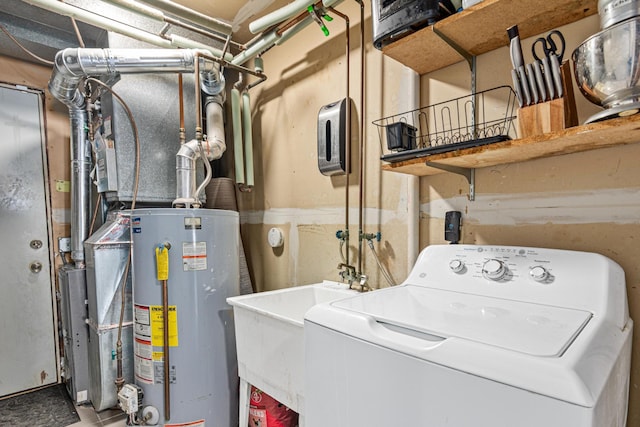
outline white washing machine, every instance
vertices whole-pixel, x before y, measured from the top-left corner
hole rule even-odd
[[[625,427],[627,408],[633,323],[628,314],[624,271],[615,263],[601,254],[523,247],[447,245],[427,247],[422,253],[407,280],[401,285],[315,306],[305,315],[305,373],[306,427],[610,427]]]

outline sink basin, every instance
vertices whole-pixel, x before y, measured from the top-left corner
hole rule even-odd
[[[248,403],[248,384],[253,385],[300,414],[304,411],[303,383],[304,351],[304,314],[316,304],[342,299],[356,293],[343,284],[329,281],[321,283],[228,298],[227,302],[233,306],[239,376],[241,380],[240,406],[241,424],[243,409]]]

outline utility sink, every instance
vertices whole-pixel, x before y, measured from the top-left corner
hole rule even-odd
[[[304,314],[316,304],[333,301],[355,295],[357,291],[349,290],[346,284],[328,281],[322,283],[307,285],[228,298],[227,302],[233,306],[239,375],[241,380],[240,399],[240,425],[248,425],[243,419],[243,410],[248,411],[249,391],[249,383],[265,392],[283,404],[300,414],[304,411],[304,371]]]

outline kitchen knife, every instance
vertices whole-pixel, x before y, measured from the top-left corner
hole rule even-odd
[[[535,73],[534,74],[533,64],[530,63],[526,64],[526,68],[529,86],[530,91],[533,104],[536,104],[541,101],[538,90],[536,82]]]
[[[529,87],[528,79],[526,73],[524,65],[518,67],[518,75],[521,85],[523,96],[524,101],[524,105],[527,106],[531,105],[531,93]]]
[[[514,88],[515,93],[518,100],[519,106],[521,109],[524,105],[524,104],[522,92],[519,80],[517,71],[514,69],[512,69],[511,72]]]
[[[524,67],[524,63],[521,45],[519,37],[518,25],[515,25],[507,29],[507,31],[510,41],[510,55],[512,63],[514,69],[518,70],[520,66]]]
[[[538,59],[534,63],[533,67],[536,83],[541,101],[543,102],[547,100],[547,92],[545,83],[541,68],[542,64]]]
[[[551,68],[554,86],[557,97],[559,98],[563,96],[563,92],[562,79],[559,61],[557,55],[553,54],[549,56],[549,60]]]
[[[547,90],[549,95],[549,100],[552,100],[556,98],[555,94],[556,94],[554,81],[553,77],[553,73],[551,69],[550,61],[549,57],[546,56],[542,58],[542,60],[544,77],[546,85]]]

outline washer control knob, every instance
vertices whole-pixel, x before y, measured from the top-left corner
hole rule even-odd
[[[465,265],[463,261],[459,259],[454,259],[449,262],[449,269],[455,273],[461,273],[465,270]]]
[[[548,279],[549,275],[549,273],[544,267],[540,266],[535,266],[530,269],[529,273],[531,277],[532,278],[536,281],[539,282],[543,282]]]
[[[503,278],[507,274],[508,270],[506,266],[503,262],[496,259],[490,259],[483,264],[482,270],[482,274],[486,277],[492,280],[499,280]]]

